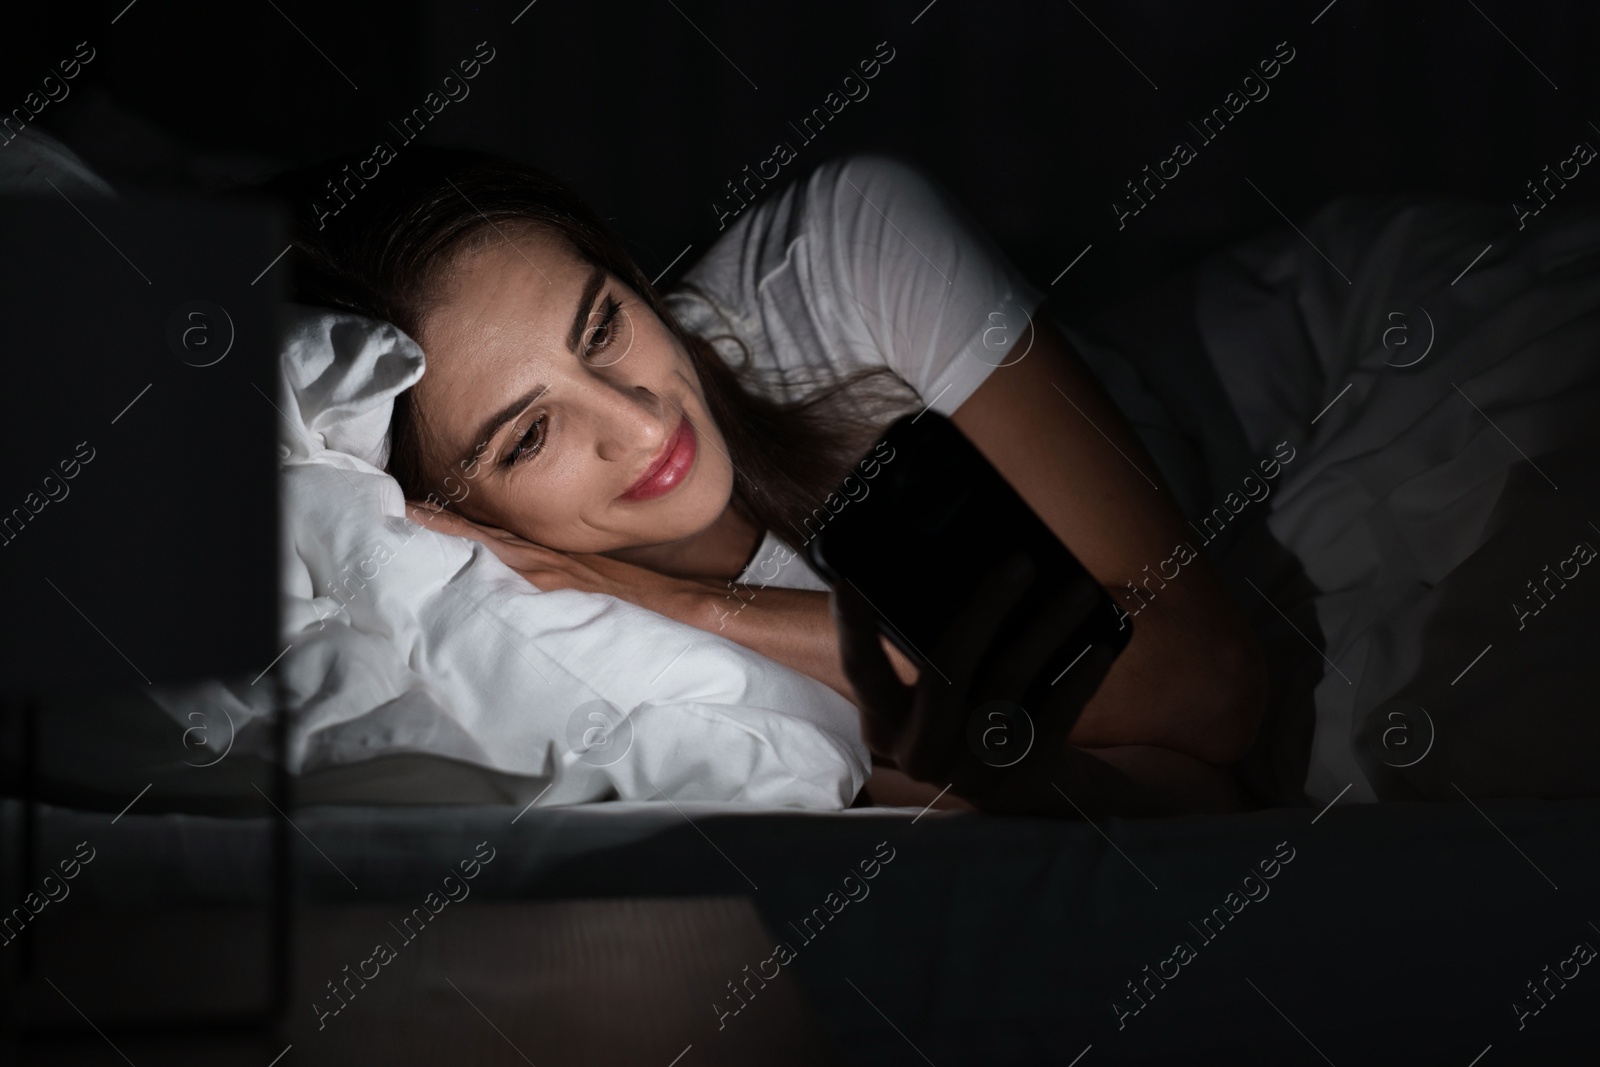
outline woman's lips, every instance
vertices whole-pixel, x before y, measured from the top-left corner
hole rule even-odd
[[[655,498],[669,492],[683,482],[693,466],[697,453],[697,438],[693,427],[687,417],[683,417],[672,439],[635,484],[622,494],[623,499],[637,501]]]

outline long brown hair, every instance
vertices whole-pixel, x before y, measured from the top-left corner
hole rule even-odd
[[[556,179],[532,167],[470,151],[417,146],[365,183],[350,180],[356,157],[346,157],[278,177],[268,187],[297,208],[292,247],[292,298],[299,302],[347,310],[392,323],[413,337],[444,284],[451,262],[491,227],[531,223],[562,236],[580,256],[626,282],[684,345],[705,391],[709,413],[724,437],[734,469],[733,506],[740,515],[799,549],[805,520],[820,508],[889,420],[916,400],[914,390],[887,367],[868,368],[822,384],[795,401],[784,401],[764,394],[715,349],[722,336],[702,337],[687,332],[615,234],[581,198]],[[396,398],[391,424],[388,469],[409,500],[443,497],[425,423],[407,391]]]

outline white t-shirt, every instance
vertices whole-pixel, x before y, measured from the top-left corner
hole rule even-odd
[[[1007,354],[1044,298],[942,191],[912,167],[882,156],[858,155],[831,161],[740,216],[681,280],[705,293],[707,300],[678,288],[665,299],[689,332],[708,337],[731,333],[749,349],[749,365],[735,343],[717,343],[726,360],[764,393],[790,401],[862,368],[887,365],[933,410],[948,416],[970,397]],[[757,586],[826,590],[829,586],[797,555],[769,532],[738,581]]]

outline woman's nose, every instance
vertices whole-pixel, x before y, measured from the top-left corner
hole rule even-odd
[[[596,389],[596,450],[600,458],[609,461],[623,460],[640,455],[654,455],[676,427],[679,414],[662,396],[645,386],[607,382]]]

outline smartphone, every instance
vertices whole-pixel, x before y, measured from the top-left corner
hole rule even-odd
[[[831,586],[851,582],[873,606],[881,632],[924,673],[939,666],[929,660],[954,612],[969,601],[984,575],[1013,552],[1021,551],[1031,559],[1036,579],[996,634],[996,643],[1014,639],[1039,605],[1075,582],[1098,583],[998,471],[950,420],[930,409],[896,420],[834,495],[842,503],[810,537],[803,546],[809,563]],[[1132,635],[1132,621],[1100,587],[1099,599],[1075,631],[1064,639],[1028,687],[1024,708],[1094,645],[1106,645],[1119,655]]]

